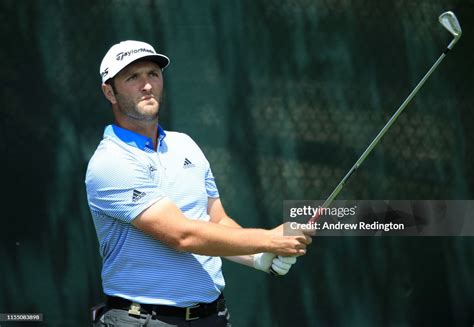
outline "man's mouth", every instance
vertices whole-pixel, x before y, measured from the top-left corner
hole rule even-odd
[[[147,101],[146,100],[154,99],[156,98],[152,95],[146,95],[148,96],[144,96],[140,99],[143,100]]]

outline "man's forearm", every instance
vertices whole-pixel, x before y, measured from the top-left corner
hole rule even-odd
[[[253,255],[241,255],[239,256],[224,256],[224,258],[230,261],[247,266],[254,268],[253,259]],[[224,216],[219,220],[218,224],[224,225],[225,226],[239,228],[243,228],[231,218],[227,216]]]
[[[197,221],[188,221],[186,231],[181,242],[176,249],[181,251],[213,256],[232,256],[249,255],[264,251],[271,251],[273,243],[266,230],[260,229],[245,229],[233,226],[228,226],[224,224],[216,224]]]
[[[225,217],[220,218],[218,222],[217,223],[224,226],[238,228],[242,228],[242,226],[241,226],[231,218],[227,216],[223,216]]]
[[[224,258],[230,261],[241,264],[247,266],[254,268],[253,259],[253,255],[242,255],[240,256],[225,256]]]

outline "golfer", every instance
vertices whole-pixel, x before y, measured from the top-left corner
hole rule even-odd
[[[221,257],[267,272],[271,268],[279,274],[286,274],[299,255],[305,254],[306,246],[311,243],[311,237],[300,232],[293,236],[283,236],[283,224],[271,230],[243,228],[227,215],[222,205],[209,162],[195,142],[186,134],[164,130],[159,123],[159,114],[163,92],[163,70],[171,63],[167,56],[157,53],[151,45],[137,41],[124,41],[111,47],[104,57],[100,66],[103,94],[111,104],[115,122],[105,128],[103,138],[89,162],[85,180],[89,205],[98,237],[100,253],[103,261],[102,274],[103,290],[106,296],[106,306],[101,310],[94,310],[96,326],[230,326],[230,316],[226,307],[223,294],[225,283],[221,268]]]

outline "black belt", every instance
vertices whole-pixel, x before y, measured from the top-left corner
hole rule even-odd
[[[158,315],[180,317],[186,320],[194,320],[208,316],[217,312],[225,308],[225,302],[222,293],[214,302],[208,303],[199,303],[190,307],[177,307],[164,305],[142,304],[118,297],[107,296],[107,307],[111,309],[117,309],[128,310],[129,315],[139,318],[141,314],[150,314],[154,316],[160,316]]]

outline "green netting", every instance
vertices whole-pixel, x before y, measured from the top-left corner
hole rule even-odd
[[[100,139],[104,126],[114,118],[100,91],[99,63],[109,46],[123,39],[147,40],[170,57],[173,63],[165,72],[166,99],[160,119],[166,129],[185,132],[194,137],[210,160],[227,212],[246,227],[272,227],[281,222],[283,199],[325,199],[447,45],[452,37],[437,22],[438,15],[447,9],[456,12],[465,34],[405,112],[350,181],[338,198],[357,199],[472,199],[473,191],[472,109],[474,0],[371,1],[367,0],[199,1],[184,0],[22,1],[4,0],[0,5],[1,60],[2,66],[0,145],[2,156],[5,213],[0,231],[0,312],[43,312],[46,326],[87,326],[88,308],[101,300],[100,261],[96,236],[85,198],[84,179],[86,165]],[[474,321],[474,241],[470,238],[316,238],[308,255],[300,259],[289,275],[278,280],[226,261],[224,268],[227,281],[226,294],[235,326],[359,326],[472,325]]]

